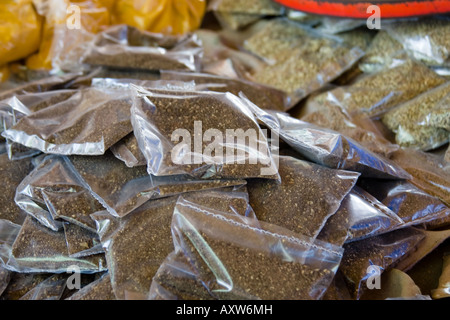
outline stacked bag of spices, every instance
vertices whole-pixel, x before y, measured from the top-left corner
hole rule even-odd
[[[40,43],[15,41],[9,54],[0,53],[10,77],[0,85],[1,150],[0,235],[0,300],[276,300],[439,299],[449,297],[450,256],[449,101],[450,22],[445,16],[386,22],[381,30],[370,30],[360,21],[326,18],[293,12],[270,1],[112,1],[22,1],[9,1],[34,17],[11,22],[11,29],[26,21],[30,28],[20,29],[34,40],[33,32],[42,32]],[[70,29],[66,21],[76,24],[77,7],[82,17],[79,28]]]

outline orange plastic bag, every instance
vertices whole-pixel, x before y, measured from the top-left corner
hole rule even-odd
[[[41,27],[42,20],[36,12],[34,8],[31,0],[1,0],[0,5],[0,67],[10,62],[18,60],[26,57],[37,50],[39,46]]]
[[[93,38],[94,34],[109,26],[111,22],[111,17],[110,13],[113,8],[114,0],[91,0],[87,1],[77,0],[34,0],[36,7],[40,8],[40,14],[45,16],[42,39],[38,53],[28,58],[26,62],[28,68],[35,70],[40,69],[49,70],[55,68],[64,68],[68,65],[76,63],[83,51],[84,46]]]
[[[113,24],[126,24],[147,31],[166,34],[179,35],[196,30],[201,24],[206,8],[206,0],[116,0],[113,18]]]

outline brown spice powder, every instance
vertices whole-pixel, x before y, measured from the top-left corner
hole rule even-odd
[[[279,160],[279,170],[281,182],[268,180],[254,181],[249,180],[247,186],[251,205],[258,219],[277,225],[310,237],[316,237],[324,225],[327,219],[337,211],[342,201],[354,186],[359,176],[357,173],[327,168],[316,164],[289,157],[281,156]]]

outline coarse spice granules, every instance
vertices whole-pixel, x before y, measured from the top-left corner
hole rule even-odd
[[[358,173],[332,169],[309,162],[289,157],[280,156],[279,161],[279,171],[281,182],[268,180],[254,181],[248,180],[247,187],[251,206],[255,212],[258,219],[273,224],[278,225],[295,232],[311,237],[316,237],[325,224],[327,219],[337,211],[343,199],[351,190],[359,177]]]
[[[378,199],[389,208],[403,220],[403,225],[416,225],[433,221],[450,215],[450,209],[439,199],[421,190],[407,181],[378,181],[371,179],[361,179],[359,182],[362,187]]]
[[[10,161],[7,154],[0,154],[0,176],[3,182],[0,187],[0,202],[2,209],[0,212],[0,219],[4,219],[20,225],[23,223],[27,215],[15,202],[14,200],[16,189],[21,182],[33,169],[33,165],[30,158]]]
[[[64,231],[53,231],[42,225],[32,217],[28,215],[24,222],[18,235],[12,247],[11,255],[13,260],[7,263],[22,272],[56,272],[66,271],[68,267],[75,264],[79,267],[81,272],[89,272],[93,273],[102,271],[106,266],[103,254],[82,258],[69,258],[68,251]]]
[[[116,300],[111,284],[110,275],[109,273],[106,273],[98,279],[85,286],[65,299],[66,300]]]
[[[353,139],[358,142],[369,150],[377,154],[384,156],[388,158],[392,152],[398,149],[398,146],[395,146],[382,136],[361,127],[354,123],[352,117],[348,114],[339,105],[334,105],[332,101],[326,100],[314,100],[314,98],[310,104],[312,111],[301,118],[301,120],[311,123],[321,127],[337,131],[348,137]],[[308,107],[308,104],[304,107]]]
[[[351,114],[356,113],[365,113],[371,117],[375,117],[379,116],[398,104],[409,100],[430,89],[438,86],[444,83],[445,79],[434,72],[423,64],[413,60],[407,59],[396,64],[385,67],[379,71],[369,74],[364,74],[350,85],[335,88],[325,93],[323,93],[333,97],[344,108]]]
[[[85,229],[95,232],[96,228],[94,221],[90,218],[90,214],[105,209],[86,189],[78,186],[63,186],[59,192],[57,187],[47,187],[41,190],[42,197],[50,213],[55,220],[64,220],[72,224],[75,224]]]
[[[8,270],[2,266],[0,266],[0,300],[2,300],[1,297],[4,291],[8,285],[11,279],[12,272]]]
[[[432,115],[436,106],[446,95],[450,95],[450,82],[447,82],[442,85],[427,91],[412,99],[395,107],[382,116],[382,123],[396,134],[395,137],[397,143],[402,146],[418,148],[425,151],[437,148],[448,142],[450,138],[450,132],[444,127],[438,127],[431,124],[427,124],[425,119]],[[434,118],[435,124],[439,124],[439,119]],[[450,112],[446,115],[450,117]],[[444,113],[443,119],[446,118]],[[450,119],[446,121],[450,123]]]
[[[253,177],[260,177],[277,179],[278,175],[276,171],[266,138],[250,111],[241,99],[230,93],[202,92],[188,92],[184,96],[179,93],[172,95],[153,93],[136,97],[132,107],[132,119],[134,130],[141,150],[147,158],[149,174],[158,175],[188,174],[203,179],[220,178],[241,179]],[[173,134],[178,128],[190,136],[181,138],[191,140],[181,143],[171,144]],[[214,130],[214,138],[204,139],[207,130]],[[150,138],[149,134],[143,135],[148,130],[158,137],[159,143]],[[209,161],[205,158],[208,150],[214,159]],[[239,139],[239,131],[244,135],[248,135],[245,140]],[[155,143],[160,144],[157,150]],[[271,171],[265,174],[264,170]],[[221,154],[216,154],[217,149]],[[214,142],[214,148],[210,145]],[[183,147],[182,151],[179,146]]]
[[[446,17],[441,17],[428,17],[411,20],[396,21],[386,24],[385,28],[391,37],[397,40],[412,57],[422,61],[428,65],[440,65],[444,64],[450,56],[450,20]]]
[[[270,299],[281,300],[311,300],[310,292],[320,279],[325,278],[331,275],[331,270],[313,268],[308,265],[282,259],[278,256],[253,248],[241,246],[234,243],[215,239],[201,232],[201,237],[211,249],[214,254],[225,266],[227,272],[233,282],[230,292],[224,289],[208,265],[202,258],[203,253],[190,242],[190,246],[186,249],[189,262],[193,265],[201,280],[209,285],[209,289],[217,299],[225,300],[232,299],[259,299],[266,300]],[[240,257],[237,262],[236,257]]]
[[[254,72],[249,79],[255,82],[271,86],[301,98],[320,88],[326,83],[332,81],[353,65],[363,54],[360,48],[351,48],[333,38],[322,35],[286,19],[276,19],[268,22],[257,32],[244,42],[244,48],[254,54],[267,60],[268,63]]]
[[[97,234],[87,229],[81,227],[77,225],[69,223],[64,223],[63,226],[69,256],[77,258],[96,254],[103,253],[104,251],[101,246],[100,240]]]
[[[374,37],[371,43],[367,49],[364,56],[361,59],[358,65],[360,69],[364,72],[369,73],[378,71],[384,67],[389,65],[393,62],[393,58],[397,57],[398,59],[400,52],[404,51],[403,50],[403,46],[396,40],[389,35],[389,33],[384,30],[379,30]]]
[[[283,12],[283,7],[279,4],[269,0],[249,0],[251,1],[243,0],[218,0],[214,1],[210,4],[210,8],[215,11],[225,12],[254,14],[263,15],[279,15]]]
[[[200,281],[201,280],[216,299],[319,299],[332,279],[342,254],[342,248],[293,232],[279,226],[239,215],[220,212],[190,203],[179,199],[175,208],[172,222],[175,250],[183,253]],[[239,255],[240,259],[232,258]]]
[[[94,157],[76,156],[72,156],[68,158],[74,169],[94,196],[109,212],[115,216],[124,216],[149,200],[175,195],[190,191],[209,189],[246,184],[245,180],[218,179],[212,180],[206,180],[196,179],[188,175],[154,176],[149,176],[146,166],[128,167],[120,160],[114,157],[111,152],[107,151],[104,155]]]
[[[28,292],[38,285],[42,282],[49,278],[53,274],[49,273],[24,273],[14,272],[11,274],[11,278],[7,286],[2,295],[0,295],[0,300],[18,300]]]
[[[180,36],[162,36],[162,34],[157,34],[141,31],[135,27],[127,26],[114,26],[109,29],[97,35],[96,39],[88,49],[82,61],[87,64],[121,68],[147,70],[179,70],[196,71],[196,61],[202,50],[195,36],[190,35]]]
[[[127,298],[127,294],[137,297],[145,298],[150,288],[152,278],[157,271],[160,265],[169,253],[173,251],[173,244],[171,236],[171,220],[177,197],[169,197],[167,198],[150,201],[131,213],[117,221],[116,230],[109,232],[106,238],[101,236],[102,243],[105,247],[107,261],[115,296],[121,300]],[[110,219],[118,220],[111,216]]]
[[[110,148],[111,152],[119,159],[123,161],[128,167],[141,166],[145,166],[147,162],[145,157],[139,148],[137,140],[134,134],[135,133],[131,133],[125,137],[115,144]]]
[[[384,234],[353,242],[344,245],[344,254],[339,268],[343,275],[353,299],[359,299],[361,295],[366,289],[366,282],[371,274],[368,273],[368,267],[373,266],[380,268],[381,273],[390,267],[394,267],[395,263],[412,251],[425,237],[423,231],[411,227],[395,230]]]
[[[238,96],[241,91],[250,101],[251,101],[259,107],[263,109],[278,110],[283,111],[287,109],[288,102],[288,98],[285,93],[279,90],[252,82],[241,79],[236,79],[230,78],[207,74],[181,72],[161,71],[161,79],[189,81],[194,81],[198,88],[204,87],[209,90],[219,92],[230,92]]]
[[[240,30],[261,19],[265,16],[258,14],[250,14],[246,13],[234,12],[214,11],[214,15],[223,29]]]
[[[198,279],[194,271],[185,257],[181,252],[171,252],[161,265],[153,279],[149,294],[149,300],[213,300],[214,298],[209,292],[200,279]]]
[[[69,274],[56,274],[52,275],[37,285],[25,294],[21,296],[19,300],[60,300],[61,297],[66,287]]]

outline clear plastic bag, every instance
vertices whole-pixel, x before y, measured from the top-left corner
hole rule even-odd
[[[175,253],[183,253],[197,277],[215,299],[319,299],[331,282],[341,259],[342,249],[338,247],[291,232],[284,228],[239,215],[231,214],[193,204],[180,197],[174,211],[172,225],[174,239]],[[236,260],[236,255],[241,258]],[[267,277],[268,272],[272,277]]]
[[[360,172],[362,177],[372,177],[390,179],[407,179],[411,176],[398,165],[386,158],[371,152],[355,141],[335,131],[319,127],[301,120],[292,117],[286,114],[278,112],[269,113],[259,108],[253,104],[247,98],[247,104],[254,113],[257,119],[274,132],[293,149],[310,161],[332,168]]]
[[[118,25],[112,27],[97,35],[93,42],[88,48],[83,58],[85,64],[107,66],[118,68],[153,70],[175,70],[198,71],[200,66],[200,61],[202,53],[201,43],[195,35],[173,36],[165,36],[161,34],[146,32],[130,26],[122,25]]]
[[[133,104],[131,109],[133,129],[140,148],[147,160],[147,171],[154,176],[181,174],[188,174],[198,178],[206,179],[217,178],[234,178],[241,179],[253,177],[278,178],[277,170],[271,155],[267,140],[252,113],[243,100],[230,93],[205,92],[172,92],[160,93],[148,91],[141,87],[133,87]]]
[[[8,220],[0,219],[0,265],[4,268],[6,268],[6,265],[11,255],[11,250],[14,243],[21,229],[21,225],[16,224]]]
[[[2,183],[0,187],[0,204],[2,208],[0,212],[0,219],[8,220],[16,224],[22,224],[27,214],[19,207],[18,207],[14,200],[16,189],[24,178],[33,170],[33,165],[29,158],[27,159],[11,161],[6,153],[0,154],[0,178],[2,179]]]
[[[69,88],[76,81],[78,77],[82,75],[81,73],[66,73],[68,74],[57,75],[53,75],[24,83],[6,90],[0,92],[0,101],[9,98],[13,97],[15,95],[24,95],[22,94],[41,92],[60,89]]]
[[[197,277],[195,272],[184,255],[180,252],[171,252],[161,264],[152,280],[147,300],[213,300],[214,298],[208,291],[207,289]]]
[[[64,223],[63,225],[66,242],[69,256],[74,258],[78,258],[104,253],[100,240],[97,234],[87,229],[71,223]]]
[[[109,272],[107,272],[100,277],[100,278],[85,286],[64,300],[66,300],[116,300],[111,284],[111,281]]]
[[[59,231],[53,231],[44,226],[31,216],[27,216],[11,248],[11,253],[5,268],[17,272],[31,272],[64,273],[68,271],[70,267],[76,266],[81,273],[93,273],[105,271],[106,267],[105,259],[103,254],[95,255],[82,258],[73,258],[69,256],[65,236],[63,230]]]
[[[351,115],[363,113],[372,118],[377,118],[400,103],[405,102],[427,91],[444,83],[446,80],[425,65],[417,61],[401,56],[391,64],[385,66],[379,71],[367,74],[363,74],[354,80],[351,84],[344,86],[340,86],[319,95],[314,99],[319,103],[322,101],[329,101],[345,110]]]
[[[146,166],[147,162],[145,157],[139,148],[138,142],[134,133],[131,133],[125,137],[111,147],[110,149],[114,156],[125,163],[127,167]]]
[[[133,130],[130,119],[130,109],[131,101],[126,90],[112,90],[93,88],[86,88],[79,91],[67,100],[61,102],[21,118],[13,127],[4,131],[2,135],[10,140],[30,148],[37,149],[45,153],[61,154],[68,155],[72,154],[95,155],[103,154],[111,146],[127,135]]]
[[[297,233],[313,238],[317,236],[329,218],[338,210],[342,201],[355,185],[359,177],[359,173],[328,168],[317,164],[285,156],[279,156],[277,160],[281,182],[271,180],[259,181],[259,179],[246,181],[251,205],[258,220],[277,225]]]
[[[433,196],[437,197],[448,206],[450,207],[450,171],[448,171],[446,162],[439,157],[431,153],[409,148],[402,148],[393,153],[391,160],[403,168],[412,176],[410,182],[420,189]]]
[[[171,80],[194,81],[198,89],[203,89],[220,92],[230,92],[237,96],[242,92],[246,95],[245,96],[262,109],[268,109],[284,111],[287,110],[290,104],[289,99],[284,92],[276,89],[241,79],[236,79],[220,76],[203,73],[193,73],[173,71],[163,71],[161,73],[161,79]]]
[[[43,157],[30,174],[24,178],[17,188],[15,196],[16,205],[41,223],[52,230],[57,231],[62,229],[62,219],[92,231],[96,230],[95,224],[88,215],[104,208],[90,195],[89,191],[85,189],[82,183],[72,171],[63,157],[55,155],[48,155]]]
[[[1,296],[8,285],[10,281],[11,277],[11,271],[10,271],[6,269],[1,265],[0,266],[0,296]]]
[[[128,214],[149,200],[179,194],[184,192],[245,184],[245,180],[202,180],[193,178],[187,175],[157,176],[148,175],[146,166],[128,167],[120,160],[115,157],[109,151],[105,155],[93,157],[73,156],[66,159],[74,174],[77,175],[83,185],[113,216],[122,217]]]
[[[173,249],[170,227],[171,220],[177,197],[169,197],[162,199],[149,201],[123,218],[117,218],[101,212],[92,215],[98,226],[98,232],[103,246],[115,296],[120,300],[126,300],[145,299],[150,287],[152,278],[165,258]]]
[[[414,58],[422,61],[429,65],[439,65],[445,63],[450,56],[450,40],[449,36],[450,32],[450,18],[443,16],[430,17],[402,20],[404,21],[394,21],[385,25],[384,28],[392,38],[396,39],[410,55]]]
[[[60,300],[66,288],[67,280],[68,276],[63,274],[56,274],[49,277],[34,287],[32,289],[22,296],[21,296],[19,300]]]
[[[403,51],[403,46],[396,40],[392,38],[386,30],[379,30],[374,37],[370,45],[367,49],[365,54],[358,63],[358,67],[365,73],[371,73],[376,72],[393,63],[393,60],[399,57]],[[403,55],[406,56],[406,53]]]
[[[363,51],[357,47],[349,47],[339,39],[322,33],[284,18],[271,20],[257,28],[256,32],[244,41],[243,48],[265,60],[266,64],[248,76],[248,80],[274,87],[287,93],[290,97],[293,105],[311,93],[323,87],[352,67],[363,55]]]
[[[339,269],[344,277],[350,292],[352,298],[358,300],[366,289],[368,290],[367,282],[380,275],[389,268],[394,267],[396,263],[413,250],[425,237],[423,231],[411,227],[409,228],[404,228],[380,235],[357,241],[352,242],[344,245],[344,254]]]
[[[366,190],[394,212],[403,220],[402,226],[406,226],[417,225],[425,223],[431,223],[436,220],[440,221],[444,220],[450,221],[450,209],[439,199],[426,193],[415,186],[408,181],[382,181],[374,179],[362,179],[359,184]]]
[[[23,117],[63,101],[69,98],[77,92],[77,90],[63,89],[61,90],[54,90],[46,92],[31,93],[15,96],[0,102],[0,119],[3,123],[3,131],[12,127]],[[7,140],[7,149],[8,155],[11,160],[17,160],[38,154],[41,151],[34,149],[28,148],[20,144],[13,142]]]
[[[427,151],[438,148],[450,141],[450,107],[447,105],[440,107],[439,105],[442,101],[449,100],[446,96],[450,97],[450,81],[444,84],[427,91],[404,103],[398,105],[386,113],[382,117],[382,121],[387,127],[395,133],[395,140],[399,146],[416,148]]]
[[[320,240],[332,243],[336,245],[342,245],[349,242],[359,240],[391,231],[402,226],[403,220],[399,217],[391,210],[375,198],[356,185],[343,200],[338,210],[326,222],[324,226],[321,230],[317,238]]]
[[[392,143],[384,137],[381,133],[374,130],[374,126],[371,119],[364,115],[352,116],[331,99],[324,100],[311,98],[305,102],[304,108],[309,111],[299,119],[303,121],[311,123],[321,127],[330,129],[338,132],[356,141],[371,151],[382,156],[389,158],[393,151],[398,150],[399,146]]]

